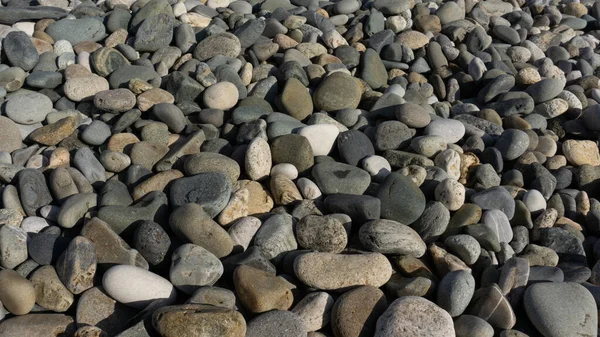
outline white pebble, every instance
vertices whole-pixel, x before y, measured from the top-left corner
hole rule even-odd
[[[291,180],[295,180],[298,176],[298,172],[297,168],[293,165],[288,163],[282,163],[275,165],[271,170],[271,176],[273,176],[277,174],[281,174],[287,177]]]
[[[332,149],[339,134],[339,130],[337,126],[330,124],[317,124],[315,125],[311,125],[301,128],[298,132],[298,134],[307,138],[312,148],[314,156],[327,156]]]
[[[307,199],[315,199],[321,196],[323,194],[322,193],[317,185],[312,181],[307,178],[302,178],[298,179],[297,184],[298,187],[302,195]]]
[[[158,275],[144,269],[130,265],[116,265],[107,270],[102,279],[102,285],[110,297],[119,302],[138,309],[142,309],[155,300],[165,300],[164,306],[174,302],[176,297],[176,291],[172,284],[166,279]]]

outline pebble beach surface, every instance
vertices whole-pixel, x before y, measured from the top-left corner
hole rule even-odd
[[[0,337],[597,337],[600,300],[600,52],[600,2],[585,0],[330,0],[33,0],[0,0]]]

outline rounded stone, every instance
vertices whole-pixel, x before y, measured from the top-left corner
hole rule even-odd
[[[393,220],[385,220],[374,220],[366,223],[360,227],[359,234],[359,238],[361,243],[367,250],[377,252],[384,254],[399,255],[408,255],[416,257],[420,257],[424,255],[426,250],[426,245],[416,231],[409,227]]]
[[[46,117],[51,111],[53,107],[53,103],[48,96],[35,92],[31,92],[21,95],[15,96],[7,101],[5,107],[6,115],[15,122],[21,124],[30,125],[44,121]]]
[[[158,275],[144,269],[129,265],[118,265],[112,267],[105,272],[102,281],[102,286],[111,297],[119,302],[138,309],[142,309],[147,305],[156,300],[164,300],[166,304],[175,300],[176,292],[172,284],[167,280]]]
[[[373,253],[353,255],[348,255],[320,252],[312,252],[297,257],[294,262],[294,271],[299,280],[306,285],[315,289],[328,290],[343,290],[362,285],[370,285],[376,287],[380,287],[390,279],[392,271],[390,263],[385,256],[379,253]]]
[[[237,87],[233,83],[227,82],[219,82],[209,87],[204,91],[203,98],[203,102],[206,107],[213,109],[228,110],[234,107],[237,103],[239,95]]]
[[[4,307],[11,313],[15,315],[24,315],[30,312],[35,305],[36,295],[34,287],[30,281],[16,272],[10,269],[5,269],[0,271],[0,301]]]
[[[176,249],[172,254],[171,265],[169,276],[171,283],[180,290],[188,294],[191,294],[200,287],[205,286],[210,286],[217,282],[223,273],[223,266],[220,260],[207,250],[199,246],[192,244],[184,244]]]

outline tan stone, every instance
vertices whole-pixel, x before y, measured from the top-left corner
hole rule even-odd
[[[121,28],[117,30],[107,37],[105,41],[105,46],[108,47],[114,48],[115,47],[119,44],[123,44],[127,41],[128,34],[127,30]]]
[[[247,309],[253,313],[261,313],[273,310],[288,310],[293,303],[293,295],[286,282],[274,275],[259,269],[245,265],[241,265],[234,270],[233,280],[236,292],[240,301]]]
[[[90,54],[99,49],[102,48],[102,45],[96,42],[90,41],[83,41],[73,46],[73,48],[76,54],[81,54],[79,53],[85,52],[90,53]]]
[[[433,259],[434,265],[435,265],[440,277],[441,277],[449,272],[454,271],[460,270],[471,271],[471,269],[459,258],[440,247],[435,244],[433,244],[429,247],[429,251]]]
[[[249,191],[245,188],[241,188],[234,193],[233,194],[225,208],[223,209],[218,218],[218,223],[223,226],[229,225],[234,221],[248,215],[248,203],[250,195]]]
[[[404,44],[411,49],[415,50],[423,47],[429,43],[429,39],[426,35],[422,33],[417,31],[410,30],[404,32],[400,34],[396,37],[396,41]]]
[[[53,47],[51,43],[45,40],[38,38],[33,37],[31,39],[34,45],[34,46],[40,55],[45,52],[49,52],[53,51]]]
[[[135,187],[133,191],[133,195],[134,201],[136,201],[152,191],[163,191],[168,194],[167,188],[170,183],[174,180],[183,177],[183,175],[180,171],[176,170],[170,170],[168,171],[160,172],[154,175],[150,178],[144,181]]]
[[[152,85],[140,79],[135,78],[130,80],[128,84],[128,88],[135,94],[140,94],[146,91],[154,88]]]
[[[248,215],[253,215],[267,213],[271,211],[273,207],[274,202],[269,192],[259,183],[255,181],[243,180],[239,180],[236,185],[237,189],[244,188],[249,191]]]
[[[597,145],[594,141],[586,140],[568,140],[562,143],[562,149],[563,153],[569,162],[575,166],[579,166],[587,164],[589,165],[596,166],[600,165],[600,155],[599,150]]]
[[[285,50],[289,49],[294,48],[298,45],[298,42],[286,35],[282,34],[278,34],[273,38],[273,42],[279,45],[280,49],[281,50]]]
[[[64,72],[64,75],[67,80],[72,79],[83,77],[89,77],[93,75],[89,69],[88,69],[84,66],[80,64],[71,64],[66,67],[66,68]]]
[[[49,161],[47,168],[54,168],[65,167],[65,168],[70,166],[70,156],[69,152],[66,148],[60,147],[58,147],[51,153]]]
[[[153,88],[143,92],[137,97],[137,101],[138,109],[143,112],[147,111],[151,108],[156,104],[161,103],[174,103],[174,96],[167,91],[159,88]]]
[[[107,144],[107,149],[112,151],[121,152],[125,152],[126,147],[133,144],[140,142],[140,141],[136,135],[129,133],[118,133],[120,134],[115,134],[110,137]]]
[[[36,302],[41,306],[47,309],[57,312],[64,312],[74,303],[74,296],[63,284],[60,280],[53,266],[47,265],[49,266],[43,266],[33,272],[30,278],[36,293]]]
[[[270,186],[271,192],[274,198],[275,203],[279,205],[288,205],[296,201],[302,200],[302,197],[299,191],[293,181],[286,176],[282,174],[277,174],[272,176],[270,182]]]
[[[77,102],[89,100],[92,100],[95,94],[101,91],[109,90],[109,85],[108,81],[104,78],[99,76],[91,76],[87,77],[82,77],[72,78],[67,80],[64,85],[64,91],[66,96],[71,100]]]
[[[36,297],[35,290],[31,282],[13,270],[9,269],[0,270],[0,301],[4,307],[6,309],[13,314],[18,315],[23,315],[29,313],[35,304]],[[2,330],[2,325],[0,325],[0,333]],[[0,336],[5,336],[1,332]]]
[[[47,125],[35,130],[30,134],[28,138],[33,141],[41,144],[50,146],[55,145],[73,133],[77,125],[75,118],[71,117],[67,117],[60,120],[55,123]]]

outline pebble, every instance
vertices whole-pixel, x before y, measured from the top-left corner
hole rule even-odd
[[[549,336],[556,336],[574,334],[584,335],[586,334],[593,335],[597,333],[597,318],[594,298],[589,291],[579,284],[567,282],[560,282],[556,283],[538,283],[528,287],[523,298],[525,309],[529,318],[535,327],[543,334]],[[561,303],[560,307],[552,304]]]
[[[305,284],[316,289],[329,290],[341,290],[362,285],[367,285],[379,287],[387,282],[391,276],[391,266],[383,254],[377,253],[370,253],[362,255],[348,255],[320,252],[314,252],[302,255],[296,258],[294,262],[294,271],[297,277]],[[361,266],[359,274],[356,271],[358,266]]]
[[[36,301],[36,294],[34,286],[29,280],[10,269],[5,269],[0,272],[0,301],[5,309],[15,315],[24,315],[30,312],[33,308]]]
[[[155,300],[163,300],[167,303],[172,303],[176,297],[176,292],[172,284],[167,280],[151,272],[134,266],[126,265],[117,265],[106,271],[102,279],[102,286],[110,296],[119,302],[135,308],[141,309]]]

